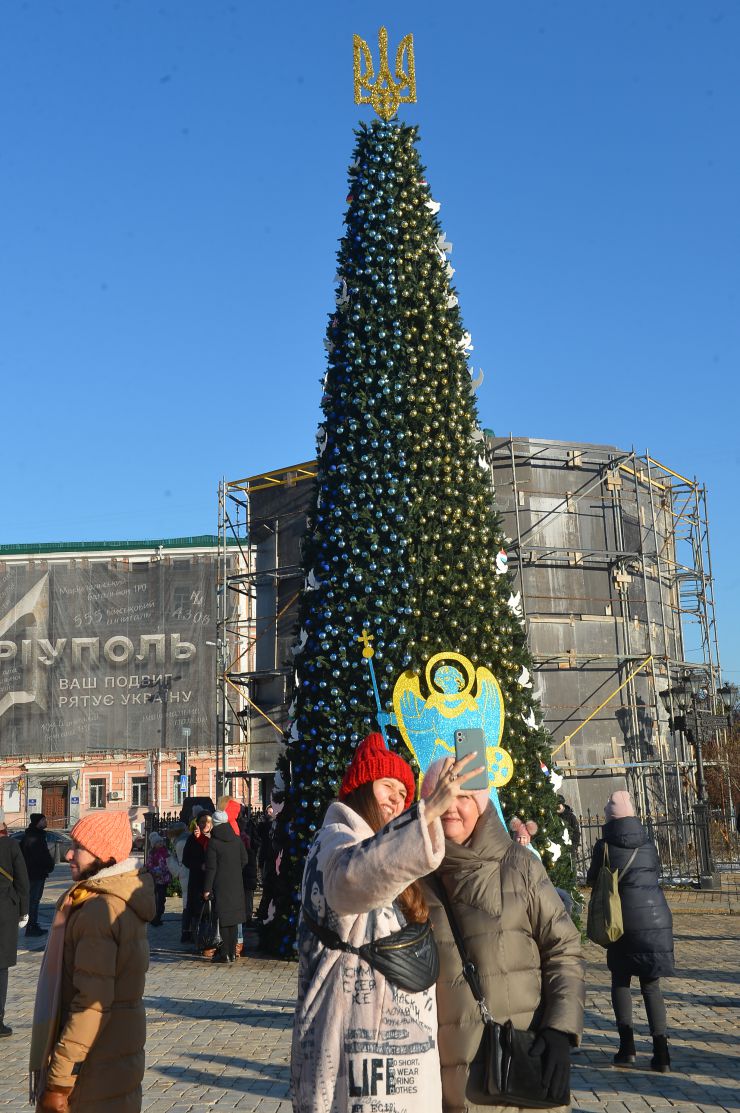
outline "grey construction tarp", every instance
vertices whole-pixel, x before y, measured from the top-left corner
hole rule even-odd
[[[190,728],[189,746],[212,746],[214,738],[216,657],[206,641],[215,641],[215,556],[195,555],[169,560],[107,560],[33,561],[0,565],[0,757],[109,750],[181,749],[184,728]]]

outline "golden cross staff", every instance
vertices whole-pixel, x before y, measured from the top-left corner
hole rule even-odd
[[[370,104],[379,116],[386,121],[391,120],[401,103],[416,103],[415,63],[414,58],[413,37],[410,33],[402,39],[396,51],[395,66],[395,79],[391,72],[388,60],[388,37],[386,27],[381,27],[378,34],[379,54],[378,74],[376,78],[370,49],[366,41],[356,34],[353,38],[354,95],[356,104]]]
[[[355,639],[363,644],[362,656],[367,662],[372,682],[378,712],[382,715],[383,711],[381,704],[372,659],[374,655],[374,650],[370,643],[374,640],[373,636],[369,634],[366,628],[363,628],[362,634]]]

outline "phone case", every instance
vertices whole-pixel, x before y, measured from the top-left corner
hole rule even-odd
[[[455,730],[455,743],[456,759],[459,761],[469,753],[477,752],[478,757],[466,765],[466,771],[481,764],[486,766],[486,753],[485,738],[483,730],[479,728],[469,728]],[[485,768],[481,773],[465,782],[464,789],[473,790],[488,789],[488,780],[487,769]]]

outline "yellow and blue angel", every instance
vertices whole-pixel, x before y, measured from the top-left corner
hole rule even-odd
[[[500,686],[491,672],[485,667],[476,668],[468,658],[458,653],[447,651],[436,654],[426,662],[424,679],[428,697],[422,694],[419,675],[409,669],[397,678],[393,693],[393,714],[378,713],[379,727],[384,733],[388,725],[395,725],[417,761],[423,775],[434,760],[455,755],[454,734],[457,729],[483,729],[490,798],[501,820],[505,824],[496,789],[508,783],[513,774],[513,762],[510,754],[500,746],[504,722],[504,705]]]

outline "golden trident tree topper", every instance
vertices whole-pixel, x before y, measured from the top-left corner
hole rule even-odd
[[[354,34],[354,94],[356,104],[370,104],[381,118],[388,121],[395,115],[401,103],[416,103],[416,91],[413,38],[410,33],[402,39],[396,51],[395,70],[395,80],[391,73],[388,61],[388,37],[386,27],[381,27],[378,34],[379,52],[379,70],[376,78],[370,49],[366,41]]]

